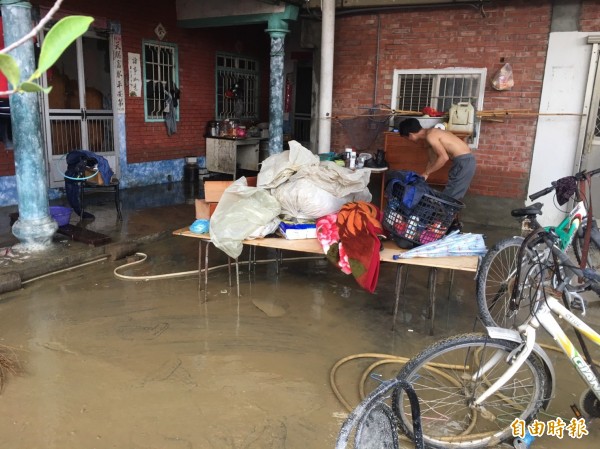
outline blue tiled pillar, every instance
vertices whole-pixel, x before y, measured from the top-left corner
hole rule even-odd
[[[285,46],[284,48],[285,35],[289,32],[287,24],[285,20],[281,20],[277,15],[273,15],[269,21],[269,27],[266,31],[270,34],[271,41],[270,50],[270,84],[269,107],[269,155],[280,153],[283,151],[283,87]]]
[[[49,214],[49,204],[47,174],[44,162],[44,150],[41,129],[39,96],[34,93],[20,93],[11,95],[10,100],[11,111],[19,218],[12,228],[12,232],[20,240],[19,249],[30,251],[39,251],[47,249],[58,226]],[[9,45],[28,33],[32,28],[31,6],[29,2],[10,0],[0,0],[3,24],[5,45]],[[28,79],[35,69],[34,44],[31,39],[10,52],[20,67],[22,80]]]

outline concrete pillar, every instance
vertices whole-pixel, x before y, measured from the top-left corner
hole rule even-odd
[[[21,241],[14,249],[26,251],[41,251],[49,248],[54,234],[58,226],[49,214],[49,204],[47,174],[45,163],[43,142],[41,133],[40,106],[38,94],[31,93],[12,94],[9,100],[11,111],[19,218],[12,227],[12,233]],[[3,24],[5,45],[10,45],[32,30],[31,4],[24,1],[0,0]],[[21,70],[21,80],[28,79],[35,69],[34,43],[31,40],[11,51],[10,55],[16,60]]]
[[[321,57],[320,83],[319,94],[319,122],[318,145],[318,153],[326,153],[331,151],[331,141],[332,97],[333,73],[334,43],[335,21],[335,0],[323,0],[322,5]]]
[[[274,14],[269,20],[267,32],[270,34],[271,41],[270,46],[270,84],[269,107],[269,155],[280,153],[283,151],[283,88],[285,45],[284,47],[285,35],[289,32],[287,23]]]

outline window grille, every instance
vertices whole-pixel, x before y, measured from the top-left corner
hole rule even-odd
[[[225,54],[218,54],[216,68],[216,120],[222,120],[232,118],[246,120],[258,120],[259,78],[259,66],[257,61],[251,59]]]
[[[392,108],[401,111],[413,111],[419,116],[424,107],[430,107],[447,114],[451,106],[460,102],[470,102],[476,111],[482,109],[486,74],[486,69],[441,69],[439,70],[395,70],[392,95]],[[476,121],[474,135],[471,139],[472,146],[476,147],[479,135],[479,122]]]
[[[178,86],[178,73],[177,50],[176,45],[163,43],[149,42],[144,42],[144,70],[145,108],[146,120],[151,121],[164,120],[164,113],[166,94]],[[175,113],[176,119],[180,118],[178,108],[175,108]]]

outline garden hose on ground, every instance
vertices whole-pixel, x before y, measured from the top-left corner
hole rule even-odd
[[[148,257],[145,253],[138,252],[134,254],[142,259],[119,266],[113,270],[115,277],[126,280],[149,280],[164,279],[174,277],[179,277],[198,274],[198,270],[171,273],[155,275],[137,276],[129,276],[118,273],[118,270],[144,262]],[[80,268],[103,261],[112,256],[109,255],[103,255],[83,263],[47,273],[24,281],[20,281],[20,286],[29,283],[58,274]],[[292,261],[314,259],[321,259],[324,257],[318,256],[312,256],[308,257],[284,258],[279,261]],[[268,263],[278,261],[275,259],[265,259],[252,262],[259,264]],[[226,267],[227,264],[209,267],[209,272],[217,269]]]
[[[64,272],[69,271],[89,265],[100,262],[108,258],[110,255],[103,255],[95,259],[73,266],[62,269],[41,275],[21,282],[21,284],[25,284],[51,276]]]
[[[122,269],[144,262],[149,257],[144,253],[138,252],[134,255],[141,257],[141,259],[121,265],[113,270],[115,277],[125,280],[153,280],[187,276],[198,274],[200,270],[194,270],[182,272],[169,273],[156,275],[130,276],[121,274],[118,272]],[[283,258],[278,261],[290,261],[324,259],[324,256],[309,256],[305,257]],[[263,264],[277,262],[277,259],[262,259],[251,262],[255,264]],[[209,272],[229,266],[227,264],[213,266],[208,268]],[[202,269],[201,273],[204,273],[204,269]]]
[[[330,372],[330,383],[333,393],[341,404],[351,413],[355,408],[347,402],[341,393],[336,382],[336,374],[338,369],[344,364],[350,361],[363,358],[371,358],[379,360],[370,364],[363,372],[360,378],[358,388],[359,395],[361,402],[367,395],[365,392],[365,385],[367,380],[370,376],[372,371],[379,366],[393,363],[403,365],[411,359],[407,357],[395,356],[390,354],[372,353],[361,353],[344,357],[335,363]],[[560,347],[543,344],[539,344],[542,348],[558,352],[564,355]],[[600,368],[600,362],[593,360],[594,365]]]

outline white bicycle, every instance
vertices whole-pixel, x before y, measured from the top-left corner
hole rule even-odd
[[[554,371],[549,357],[536,342],[536,335],[540,325],[555,340],[590,388],[581,395],[580,406],[583,412],[592,417],[600,417],[600,377],[592,361],[585,361],[554,317],[560,317],[591,341],[600,346],[600,335],[568,309],[568,298],[564,306],[557,299],[562,292],[541,288],[531,301],[531,314],[517,330],[489,326],[486,334],[463,334],[435,343],[410,360],[399,373],[398,377],[407,381],[412,385],[419,399],[423,437],[426,446],[436,448],[481,448],[494,446],[513,439],[511,424],[517,419],[527,423],[534,419],[539,410],[548,406],[554,392]],[[409,402],[403,390],[394,390],[392,405],[402,430],[412,438],[413,430]],[[585,274],[598,281],[596,273]]]

